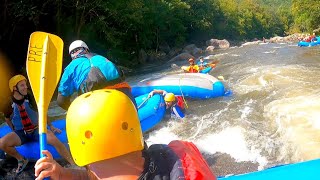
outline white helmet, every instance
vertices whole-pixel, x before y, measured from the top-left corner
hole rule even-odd
[[[72,42],[69,47],[69,53],[70,55],[71,51],[77,48],[82,47],[88,49],[89,49],[85,42],[84,42],[81,40],[76,40]]]

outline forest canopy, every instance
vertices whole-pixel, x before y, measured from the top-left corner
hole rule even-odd
[[[97,53],[104,55],[122,65],[131,66],[137,65],[138,52],[142,49],[147,52],[157,53],[164,46],[172,48],[182,46],[188,43],[198,43],[213,38],[224,39],[236,41],[249,40],[262,37],[269,38],[277,35],[282,36],[295,32],[311,32],[320,26],[320,0],[9,0],[5,0],[1,5],[1,14],[0,18],[1,27],[0,32],[1,50],[5,52],[12,61],[16,61],[23,65],[30,34],[34,31],[44,31],[59,35],[65,41],[65,55],[69,45],[73,40],[82,39]]]

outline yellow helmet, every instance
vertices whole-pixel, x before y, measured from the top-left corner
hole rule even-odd
[[[23,80],[28,80],[22,75],[19,74],[14,76],[9,80],[9,87],[11,91],[12,93],[13,91],[14,86],[16,86],[19,82]]]
[[[167,93],[164,98],[165,101],[167,102],[171,102],[175,101],[175,95],[172,93]]]
[[[144,145],[141,127],[137,112],[135,107],[131,100],[122,92],[115,90],[103,89],[105,90],[97,90],[83,94],[75,99],[69,107],[66,118],[66,129],[71,153],[75,163],[79,166],[84,166],[91,163],[112,158],[143,149]]]

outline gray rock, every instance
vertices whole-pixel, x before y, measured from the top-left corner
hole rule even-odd
[[[142,49],[139,51],[139,61],[141,64],[145,64],[147,60],[148,57],[146,52]]]
[[[188,53],[182,53],[169,60],[169,62],[174,61],[186,61],[190,58],[194,58],[195,57]]]

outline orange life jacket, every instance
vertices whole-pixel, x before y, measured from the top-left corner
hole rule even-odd
[[[127,88],[131,89],[131,86],[126,82],[120,82],[122,83],[117,83],[117,84],[104,87],[104,89],[114,89]]]

